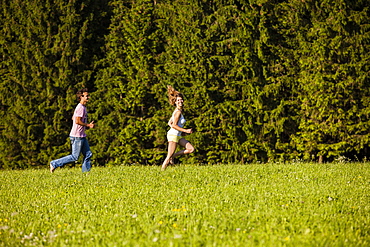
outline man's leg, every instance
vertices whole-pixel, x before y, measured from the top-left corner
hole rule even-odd
[[[83,142],[81,151],[84,157],[83,163],[82,166],[82,172],[89,172],[91,169],[91,162],[92,152],[91,152],[89,144],[87,138],[83,138]]]
[[[82,143],[81,138],[74,137],[70,137],[72,149],[72,153],[71,154],[56,160],[51,161],[50,164],[54,169],[53,170],[50,166],[50,171],[53,172],[56,168],[64,166],[65,164],[74,162],[78,160],[80,152],[81,152]]]

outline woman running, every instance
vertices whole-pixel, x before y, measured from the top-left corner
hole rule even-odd
[[[190,142],[186,140],[183,136],[187,134],[191,134],[193,132],[192,129],[184,129],[183,127],[186,121],[183,115],[182,116],[183,110],[183,95],[179,92],[175,90],[172,86],[168,86],[168,95],[170,104],[176,107],[168,123],[171,128],[167,133],[168,147],[168,152],[167,156],[162,165],[162,170],[165,170],[169,164],[174,164],[173,159],[178,156],[185,154],[189,154],[194,152],[194,148]],[[178,144],[186,149],[181,150],[174,154]]]

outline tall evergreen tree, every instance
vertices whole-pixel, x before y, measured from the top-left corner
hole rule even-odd
[[[301,119],[299,123],[299,130],[293,139],[299,153],[303,153],[305,159],[311,159],[321,161],[325,158],[332,159],[341,155],[346,155],[363,152],[369,144],[369,134],[367,130],[370,121],[368,100],[370,95],[368,74],[369,68],[369,20],[368,9],[365,2],[352,2],[343,0],[337,1],[325,0],[327,1],[315,1],[306,5],[309,11],[310,27],[302,36],[299,48],[300,53],[299,64],[301,72],[299,77],[300,91],[299,102]]]
[[[155,145],[157,136],[165,136],[162,132],[158,133],[157,119],[153,116],[158,107],[156,92],[162,88],[156,86],[157,82],[153,74],[153,60],[161,41],[157,39],[153,13],[154,5],[153,1],[142,0],[138,1],[112,1],[113,12],[112,21],[109,28],[110,32],[106,39],[106,57],[99,62],[100,72],[96,82],[95,103],[95,118],[99,120],[95,138],[96,148],[100,151],[96,156],[100,163],[106,163],[112,161],[119,163],[134,163],[151,164],[156,161]]]
[[[197,152],[185,158],[187,162],[212,163],[225,163],[297,158],[329,160],[342,155],[366,155],[369,142],[368,128],[369,123],[369,9],[365,0],[354,1],[344,0],[303,1],[249,0],[191,1],[173,0],[138,1],[112,0],[33,1],[5,0],[1,2],[0,58],[0,167],[19,168],[48,163],[51,156],[64,155],[70,150],[67,138],[71,125],[71,115],[75,105],[74,92],[81,87],[89,87],[92,91],[91,120],[95,120],[97,125],[89,139],[97,162],[103,165],[107,162],[153,164],[161,163],[166,153],[166,140],[167,122],[173,109],[167,102],[166,85],[172,85],[184,94],[187,125],[197,131],[189,137]]]
[[[104,9],[105,5],[92,1],[47,1],[11,1],[5,0],[1,2],[2,8],[1,16],[2,28],[0,38],[2,59],[0,75],[2,79],[0,83],[2,112],[0,125],[3,126],[0,149],[1,166],[16,168],[45,164],[50,160],[50,156],[60,155],[69,149],[67,138],[71,125],[71,117],[75,103],[74,93],[79,87],[92,86],[92,68],[94,57],[98,55],[100,38],[94,33],[100,25],[93,21],[104,19],[93,15],[99,12],[93,9]],[[88,6],[93,2],[95,7]]]
[[[187,115],[190,120],[189,124],[197,130],[189,138],[197,148],[196,155],[186,158],[190,161],[207,162],[228,162],[253,160],[258,149],[252,122],[259,117],[254,107],[259,105],[258,93],[260,69],[260,60],[254,47],[253,35],[256,35],[258,21],[255,17],[254,9],[237,1],[217,2],[205,2],[193,1],[184,3],[180,1],[163,6],[159,15],[159,27],[165,34],[165,51],[161,56],[157,68],[162,81],[174,81],[176,86],[187,95],[191,95],[186,102]]]

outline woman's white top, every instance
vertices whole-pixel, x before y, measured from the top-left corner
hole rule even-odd
[[[179,120],[177,124],[179,127],[183,128],[183,125],[184,127],[186,121],[183,115],[181,113]],[[175,129],[171,127],[171,128],[167,133],[171,135],[174,135],[181,136],[181,134],[182,132]],[[176,112],[177,110],[178,112],[177,108],[173,113],[171,117],[170,121],[172,120],[173,124],[176,124],[173,122],[174,120],[174,116]]]

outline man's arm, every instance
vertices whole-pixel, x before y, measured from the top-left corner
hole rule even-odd
[[[82,117],[76,117],[76,124],[90,128],[94,128],[95,124],[94,126],[94,121],[90,122],[92,123],[87,124],[82,121]]]

